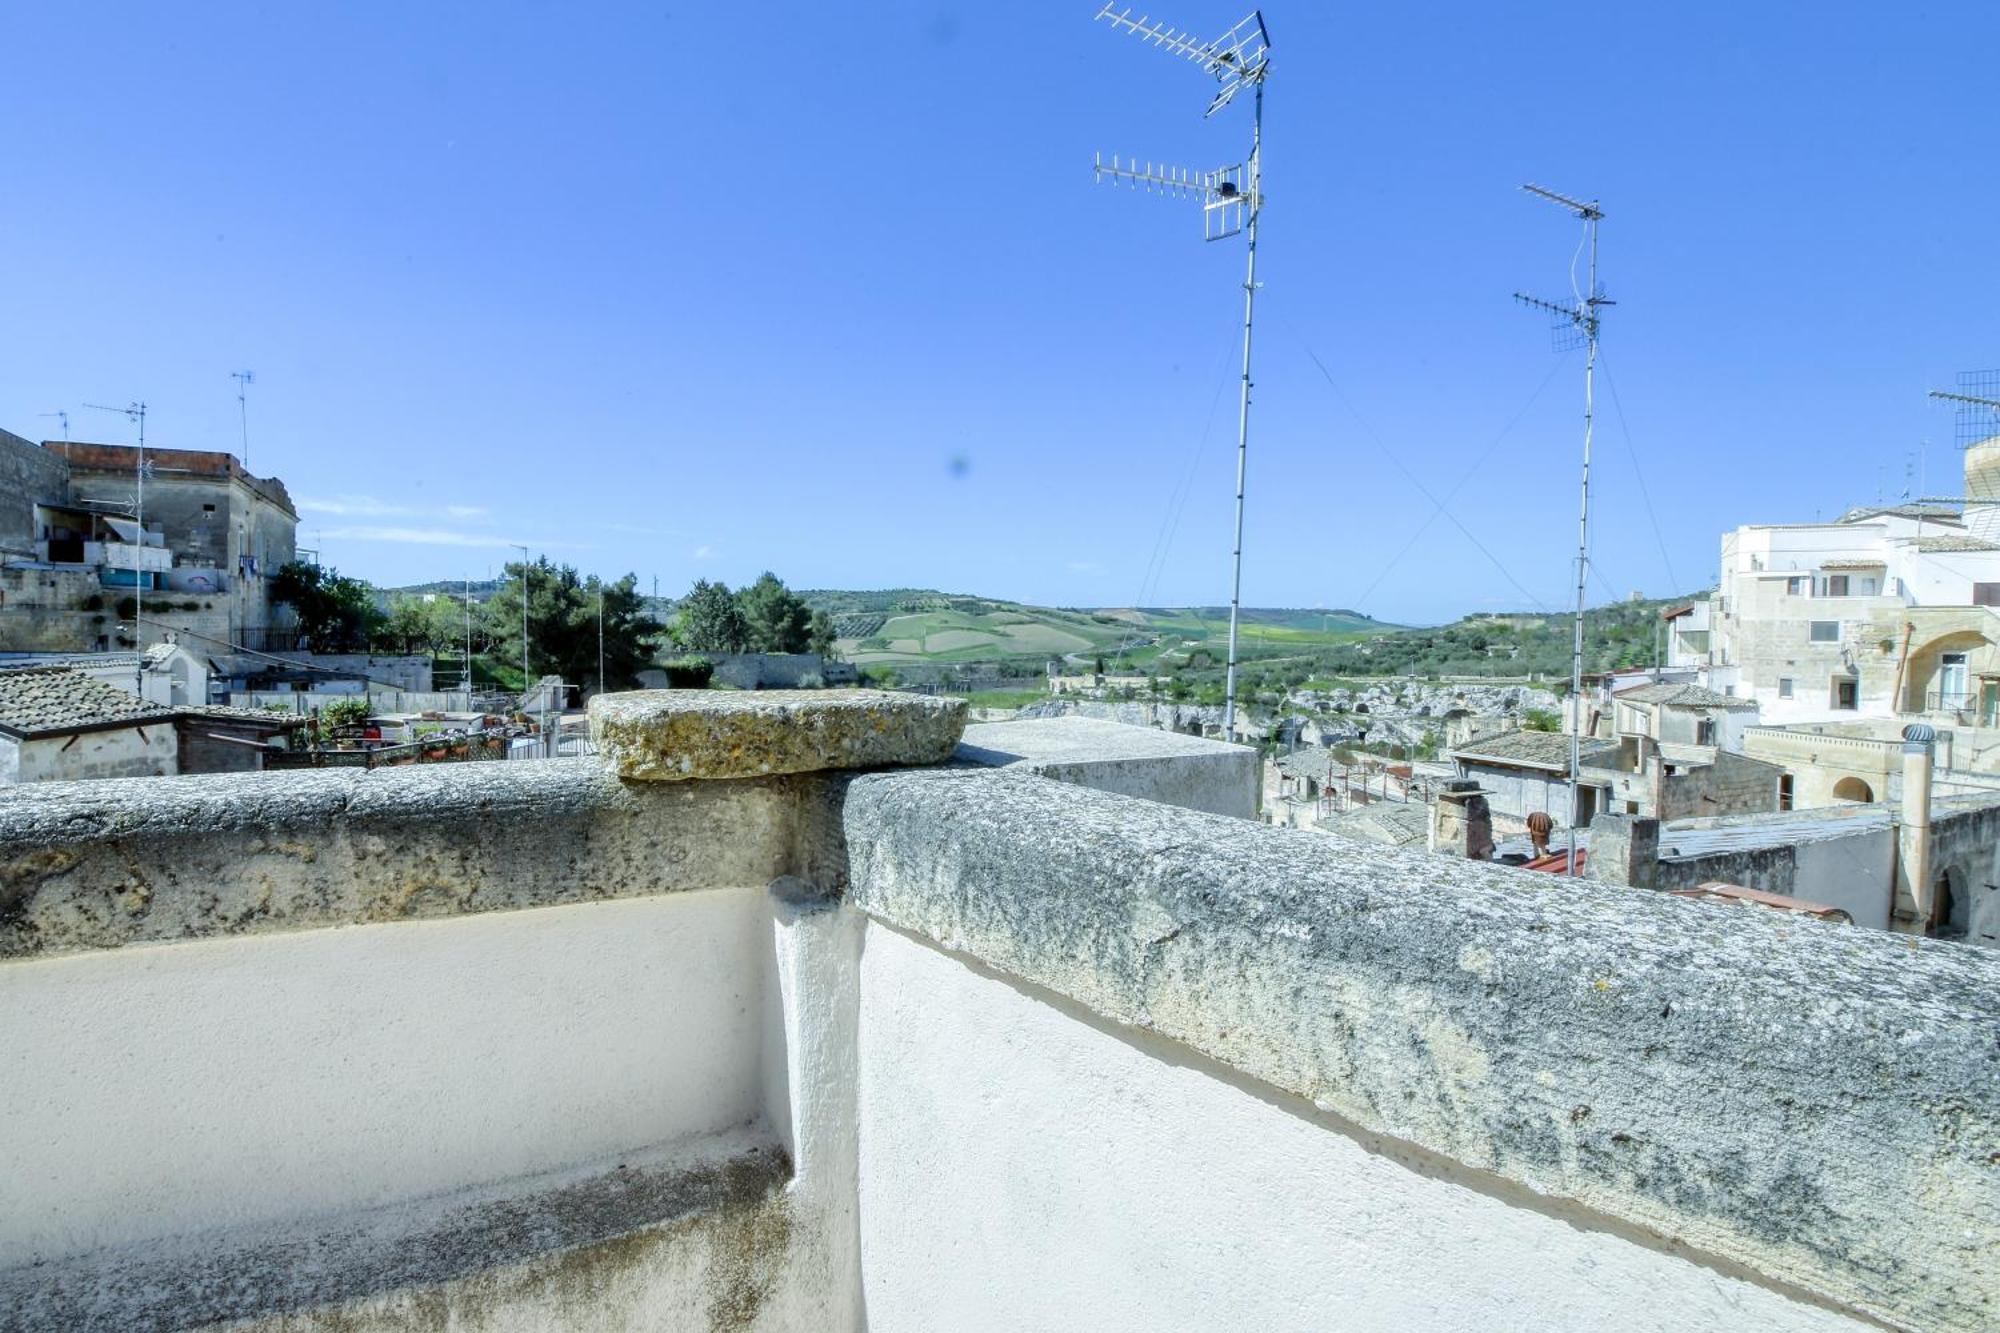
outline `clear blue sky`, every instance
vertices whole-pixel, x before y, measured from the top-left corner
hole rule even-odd
[[[681,590],[698,575],[739,582],[770,566],[796,586],[930,586],[1072,606],[1226,601],[1241,243],[1204,245],[1193,206],[1092,186],[1095,149],[1215,166],[1242,156],[1249,107],[1201,120],[1212,86],[1197,69],[1091,22],[1094,0],[972,5],[12,5],[1,20],[0,426],[42,439],[67,408],[77,438],[129,439],[124,421],[79,406],[146,398],[158,445],[236,449],[233,369],[253,368],[250,463],[284,478],[328,561],[381,583],[486,574],[520,540],[580,568]],[[1805,521],[1901,488],[1905,458],[1927,437],[1930,490],[1954,488],[1951,420],[1922,397],[1961,369],[2000,365],[1999,182],[1989,159],[2000,6],[1818,3],[1305,5],[1269,7],[1274,46],[1245,601],[1262,605],[1350,605],[1412,623],[1568,596],[1581,365],[1565,363],[1498,449],[1492,443],[1556,367],[1542,323],[1508,299],[1516,287],[1563,296],[1577,227],[1516,189],[1525,180],[1603,198],[1608,367],[1666,542],[1655,540],[1618,412],[1602,391],[1597,596],[1694,589],[1713,577],[1718,533],[1743,521]],[[1157,16],[1206,34],[1238,18],[1235,0],[1162,0]],[[1164,560],[1152,560],[1182,478],[1192,481]]]

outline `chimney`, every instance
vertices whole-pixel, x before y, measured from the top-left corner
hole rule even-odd
[[[1894,922],[1915,923],[1920,931],[1926,927],[1933,909],[1930,832],[1930,806],[1935,729],[1926,723],[1913,723],[1904,728],[1902,793],[1897,823],[1897,872],[1891,907],[1892,928]]]
[[[1431,851],[1472,860],[1490,860],[1494,849],[1490,813],[1485,793],[1473,779],[1457,779],[1448,782],[1432,806],[1429,845]]]
[[[1650,888],[1658,887],[1660,821],[1655,818],[1604,813],[1596,815],[1589,825],[1590,841],[1584,864],[1587,877],[1600,882]]]

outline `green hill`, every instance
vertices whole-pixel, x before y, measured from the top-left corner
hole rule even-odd
[[[1218,645],[1227,639],[1227,607],[1049,608],[998,599],[920,589],[803,590],[800,595],[814,608],[835,616],[841,654],[861,666],[921,663],[1028,662],[1068,659],[1077,667],[1103,656],[1108,667],[1145,670],[1162,657],[1185,656],[1199,646]],[[1245,608],[1238,623],[1241,652],[1247,658],[1327,647],[1395,629],[1347,610]]]

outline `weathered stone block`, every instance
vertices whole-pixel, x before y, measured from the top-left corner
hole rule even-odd
[[[590,701],[590,727],[600,752],[623,778],[656,781],[739,778],[830,770],[941,763],[950,757],[964,730],[968,704],[963,700],[864,690],[733,691],[657,690],[603,695]]]

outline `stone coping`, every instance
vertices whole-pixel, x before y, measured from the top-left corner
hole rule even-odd
[[[685,1144],[635,1151],[623,1159],[292,1226],[205,1233],[0,1270],[0,1329],[187,1329],[254,1319],[329,1328],[383,1327],[393,1322],[380,1311],[366,1319],[371,1301],[438,1306],[448,1285],[471,1278],[492,1287],[534,1290],[554,1284],[589,1284],[652,1249],[674,1245],[705,1228],[737,1248],[782,1250],[791,1231],[782,1195],[794,1172],[785,1150],[749,1132],[733,1131]]]
[[[791,872],[838,884],[837,792],[821,778],[795,777],[755,782],[627,783],[590,758],[428,765],[367,771],[339,769],[33,784],[0,789],[0,960],[184,939],[435,917],[696,889],[760,886]]]
[[[1355,843],[1135,801],[1003,770],[958,769],[854,778],[844,808],[854,903],[877,919],[1082,1004],[1107,1018],[1175,1039],[1369,1132],[1384,1133],[1749,1269],[1817,1299],[1902,1326],[1959,1330],[1993,1328],[2000,1301],[2000,955],[1983,950]]]
[[[863,689],[754,691],[652,690],[600,695],[589,702],[590,731],[601,753],[622,777],[653,782],[755,777],[829,770],[941,763],[950,757],[965,726],[968,705],[965,700]]]

